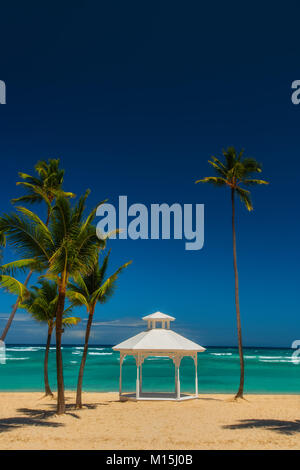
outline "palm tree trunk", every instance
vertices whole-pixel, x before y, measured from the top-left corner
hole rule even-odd
[[[63,367],[61,345],[61,339],[63,330],[62,327],[62,318],[64,309],[65,299],[65,287],[60,287],[59,291],[57,311],[56,314],[56,355],[57,377],[57,414],[64,414],[65,412],[64,382],[63,375]]]
[[[48,328],[48,332],[47,339],[45,355],[44,360],[44,376],[45,392],[45,396],[53,396],[53,394],[50,388],[48,377],[48,362],[49,350],[51,341],[51,337],[53,329],[53,328],[49,326]]]
[[[48,206],[47,215],[46,225],[48,228],[50,217],[50,213],[51,213],[49,208]],[[53,199],[51,199],[50,201],[51,203]]]
[[[1,341],[5,341],[6,336],[9,330],[20,302],[20,297],[19,297],[14,305],[12,310],[5,327],[1,335],[0,339]],[[24,282],[24,284],[26,287],[28,283],[33,272],[34,271],[30,271],[27,276]]]
[[[76,408],[82,408],[82,386],[84,370],[85,365],[87,356],[88,349],[88,345],[90,333],[93,317],[94,312],[94,308],[93,306],[90,310],[87,324],[85,337],[85,341],[82,359],[81,361],[79,373],[77,386],[76,403]]]
[[[240,382],[238,391],[235,398],[243,398],[244,380],[244,362],[242,341],[241,320],[240,316],[239,295],[239,290],[238,271],[237,266],[236,243],[235,220],[235,191],[233,187],[231,190],[232,212],[232,221],[233,243],[233,259],[235,279],[235,298],[236,310],[237,322],[238,340],[240,363]]]

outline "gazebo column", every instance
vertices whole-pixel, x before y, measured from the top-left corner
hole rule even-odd
[[[177,366],[176,369],[177,369],[176,374],[177,387],[176,391],[176,395],[177,399],[180,399],[180,366]]]
[[[140,371],[139,384],[139,393],[141,397],[142,391],[142,365],[143,365],[141,361],[140,367]]]
[[[122,369],[123,361],[125,357],[125,354],[124,356],[120,354],[120,367],[119,384],[119,394],[120,398],[122,394]]]
[[[140,362],[139,353],[136,357],[137,374],[136,379],[136,398],[137,400],[140,396],[140,379],[139,375],[140,369]]]
[[[180,370],[181,356],[175,356],[175,358],[173,359],[175,366],[175,394],[177,399],[180,399]]]
[[[195,369],[195,396],[198,397],[198,382],[197,365],[197,352],[196,352],[194,357]]]

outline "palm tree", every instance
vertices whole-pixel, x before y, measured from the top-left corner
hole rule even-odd
[[[232,216],[233,250],[233,258],[235,281],[235,299],[237,322],[238,339],[240,363],[240,382],[238,391],[235,398],[243,398],[244,384],[244,361],[242,341],[242,336],[240,312],[239,299],[239,287],[237,263],[236,246],[235,215],[235,195],[237,194],[242,202],[246,207],[249,212],[253,210],[250,194],[250,192],[241,186],[251,186],[269,184],[263,180],[253,179],[251,175],[262,172],[262,166],[253,158],[243,158],[244,151],[237,152],[234,147],[230,147],[226,150],[223,150],[223,155],[225,159],[224,163],[215,157],[208,161],[215,171],[218,176],[207,177],[195,182],[208,183],[219,187],[228,186],[231,192]]]
[[[17,174],[25,181],[20,181],[15,184],[26,190],[26,194],[18,198],[14,198],[11,202],[14,204],[19,203],[26,203],[33,204],[42,202],[46,203],[47,209],[47,214],[46,225],[48,225],[53,201],[57,196],[74,197],[76,196],[72,193],[63,191],[62,186],[63,183],[65,170],[60,168],[59,167],[60,159],[49,159],[47,163],[45,160],[40,161],[39,160],[35,166],[35,170],[38,176],[36,177],[20,172]]]
[[[19,176],[25,181],[15,183],[25,189],[26,194],[18,198],[12,199],[12,204],[23,202],[32,204],[36,203],[45,202],[47,209],[47,214],[46,225],[48,225],[53,202],[58,195],[68,197],[75,197],[73,193],[63,191],[62,187],[64,175],[64,170],[59,168],[60,159],[49,159],[48,163],[45,161],[40,161],[34,166],[37,173],[37,177],[31,176],[27,174],[19,172]],[[19,297],[12,310],[5,327],[1,335],[0,340],[4,341],[9,330],[20,302]],[[33,271],[30,269],[24,282],[24,285],[27,286]]]
[[[9,242],[16,252],[20,253],[23,259],[5,265],[5,270],[11,270],[28,266],[39,272],[46,270],[46,276],[58,284],[58,295],[56,315],[56,353],[57,375],[57,413],[61,414],[65,412],[63,369],[61,346],[62,324],[66,293],[66,287],[69,279],[81,273],[83,275],[89,274],[93,269],[98,257],[98,250],[105,245],[105,240],[97,238],[95,226],[91,225],[96,213],[96,208],[84,219],[85,200],[89,194],[88,190],[85,195],[81,197],[76,205],[72,207],[69,199],[63,196],[57,196],[55,205],[51,211],[49,227],[47,227],[35,213],[23,207],[16,208],[19,214],[14,213],[0,217],[0,230],[4,231]]]
[[[113,295],[115,289],[118,276],[132,261],[128,262],[123,265],[113,274],[106,279],[106,274],[110,252],[108,252],[103,261],[102,266],[97,262],[94,266],[93,270],[87,275],[83,276],[79,274],[74,278],[75,282],[69,282],[66,294],[73,305],[84,306],[86,307],[88,315],[88,319],[86,328],[84,348],[80,366],[77,387],[76,404],[76,408],[82,408],[82,386],[84,370],[87,356],[89,339],[94,313],[97,302],[104,303]]]
[[[30,292],[29,297],[20,304],[20,308],[26,309],[36,321],[48,324],[48,329],[46,347],[44,361],[44,374],[45,396],[53,396],[49,383],[48,376],[48,359],[52,333],[55,327],[56,323],[55,317],[57,308],[58,296],[58,291],[56,283],[45,279],[39,282],[41,287],[34,286]],[[78,317],[68,316],[73,306],[71,306],[64,310],[62,321],[63,327],[69,327],[77,325],[82,319]]]

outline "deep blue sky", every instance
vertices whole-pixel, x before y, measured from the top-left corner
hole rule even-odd
[[[132,258],[133,263],[120,279],[117,293],[108,304],[97,308],[93,341],[97,343],[114,343],[140,330],[137,321],[141,316],[160,310],[176,317],[178,330],[205,345],[236,345],[230,202],[228,190],[193,184],[195,179],[211,174],[207,160],[228,145],[245,148],[246,154],[263,163],[263,175],[271,185],[253,189],[255,210],[250,214],[239,204],[237,213],[238,257],[240,277],[240,298],[245,345],[288,346],[300,336],[299,319],[299,149],[300,107],[291,103],[291,82],[300,78],[299,61],[299,2],[286,2],[280,6],[273,2],[135,2],[71,1],[59,2],[15,2],[1,6],[1,57],[0,78],[7,84],[7,105],[0,105],[1,213],[10,210],[10,199],[22,193],[15,185],[18,170],[31,173],[38,158],[60,157],[66,171],[65,188],[79,194],[90,188],[89,208],[105,197],[115,204],[119,195],[127,195],[130,203],[205,203],[205,247],[199,251],[185,251],[183,241],[111,241],[112,255],[111,269]],[[20,312],[7,338],[8,342],[44,342],[45,331],[28,320],[28,316]],[[15,299],[1,292],[0,328]],[[84,326],[65,335],[65,342],[81,342]],[[15,256],[6,249],[5,260]]]

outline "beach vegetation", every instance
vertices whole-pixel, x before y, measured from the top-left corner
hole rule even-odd
[[[57,285],[55,282],[44,279],[39,281],[39,285],[31,288],[27,297],[20,305],[20,308],[26,309],[35,321],[47,324],[47,337],[44,360],[44,378],[45,396],[53,396],[49,383],[48,372],[48,360],[52,334],[56,326],[56,315],[58,300],[58,290]],[[62,316],[62,324],[63,328],[69,328],[76,325],[81,321],[81,317],[70,316],[73,306],[71,305],[65,309]]]
[[[35,177],[19,171],[18,175],[22,179],[15,184],[24,190],[25,194],[17,198],[12,199],[11,202],[14,204],[24,203],[33,204],[44,202],[47,208],[46,225],[48,225],[50,216],[54,201],[57,196],[74,197],[76,196],[70,192],[65,192],[62,188],[65,171],[59,167],[60,161],[59,159],[49,159],[48,162],[44,160],[38,161],[35,167]],[[21,299],[19,296],[13,307],[6,324],[1,334],[0,340],[4,341],[10,328],[19,305]],[[29,267],[29,271],[24,282],[26,288],[34,270]],[[5,238],[5,234],[2,232],[0,236]]]
[[[216,175],[197,180],[196,183],[206,183],[211,184],[216,187],[225,187],[229,188],[231,197],[232,219],[233,260],[235,284],[235,299],[237,326],[239,354],[240,362],[240,377],[239,388],[234,398],[243,398],[244,386],[244,360],[242,338],[242,333],[239,294],[239,281],[237,263],[236,236],[236,213],[235,200],[237,195],[248,211],[252,211],[253,207],[250,191],[246,188],[259,185],[265,185],[269,183],[264,180],[253,178],[253,175],[262,172],[262,166],[253,158],[245,158],[243,149],[239,152],[233,147],[229,147],[223,151],[223,161],[213,156],[208,162],[214,170]]]
[[[104,257],[102,263],[96,262],[91,272],[86,275],[78,274],[74,277],[74,281],[68,283],[66,295],[73,305],[85,306],[87,311],[88,317],[86,328],[84,347],[80,367],[77,386],[76,403],[76,408],[82,408],[82,386],[84,370],[88,351],[89,340],[95,309],[97,303],[105,303],[110,299],[114,292],[116,287],[116,283],[119,275],[131,262],[131,261],[124,264],[120,267],[109,277],[106,276],[110,254],[110,250]],[[100,258],[102,254],[100,253]]]

